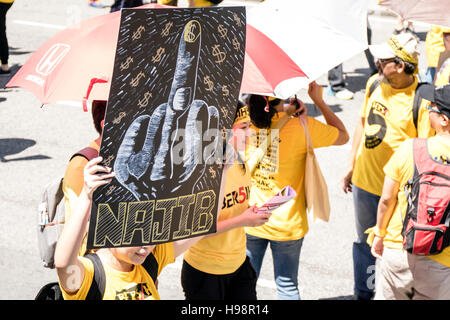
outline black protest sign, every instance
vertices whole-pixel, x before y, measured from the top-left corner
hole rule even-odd
[[[104,159],[102,163],[114,169],[116,176],[110,184],[100,187],[94,192],[88,236],[88,248],[139,246],[163,243],[215,232],[223,159],[223,132],[232,127],[241,83],[245,48],[245,9],[241,7],[215,7],[211,8],[123,9],[122,14],[112,80],[101,143],[100,154]]]

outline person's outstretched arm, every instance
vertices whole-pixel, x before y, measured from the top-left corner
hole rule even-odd
[[[82,243],[90,215],[90,210],[93,192],[100,186],[109,183],[114,176],[110,169],[98,164],[102,161],[102,157],[97,157],[88,162],[84,170],[84,184],[71,218],[66,222],[57,244],[55,252],[55,266],[60,284],[67,293],[76,293],[81,286],[84,276],[84,266],[78,259],[79,249]]]
[[[308,94],[314,103],[319,109],[324,117],[327,124],[334,127],[338,129],[339,134],[336,140],[332,145],[342,145],[348,142],[349,136],[345,127],[342,121],[335,114],[325,102],[323,99],[323,88],[314,81],[309,84]]]

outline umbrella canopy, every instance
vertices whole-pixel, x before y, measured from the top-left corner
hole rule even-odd
[[[8,83],[5,87],[21,87],[33,92],[41,102],[45,104],[68,100],[73,101],[80,101],[86,98],[106,100],[109,95],[110,79],[112,75],[118,35],[120,24],[120,10],[112,13],[102,15],[85,20],[78,24],[61,31],[49,39],[40,47],[31,56]],[[168,8],[168,6],[149,4],[138,8]],[[105,83],[100,85],[93,85],[96,83]]]
[[[286,0],[280,1],[269,0],[247,10],[247,20],[246,51],[241,92],[264,94],[287,98],[338,64],[367,48],[366,33],[366,12],[365,1],[341,0],[337,6],[334,0],[317,0],[313,2]],[[84,20],[79,24],[61,31],[44,43],[26,62],[8,83],[6,87],[22,87],[34,93],[43,104],[61,101],[82,101],[98,99],[108,100],[110,83],[113,70],[120,19],[120,11]],[[137,8],[169,8],[171,7],[155,4],[149,4]],[[343,15],[338,18],[334,16],[336,12]]]
[[[283,98],[287,98],[295,93],[301,88],[305,88],[309,82],[315,80],[337,65],[363,51],[367,48],[367,1],[341,0],[321,0],[309,1],[287,0],[268,0],[247,10],[247,23],[269,38],[276,45],[291,59],[287,68],[298,75],[293,77],[289,76],[282,76],[278,77],[279,82],[273,82],[273,95]],[[264,52],[266,63],[277,65],[278,61],[272,58],[270,52]],[[274,66],[273,72],[280,73],[283,71]],[[244,83],[241,90],[245,91],[246,76],[244,72]],[[302,70],[303,76],[297,70]],[[248,37],[252,36],[251,32]]]
[[[437,25],[450,28],[450,0],[410,0],[406,1],[402,0],[380,0],[379,4],[388,8],[396,13],[405,20],[423,22],[434,25]]]

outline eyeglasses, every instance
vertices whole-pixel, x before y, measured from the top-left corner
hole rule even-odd
[[[430,106],[427,106],[427,109],[430,111],[437,112],[435,113],[441,114],[443,113],[439,110],[435,109]]]
[[[395,58],[391,58],[387,59],[378,59],[381,64],[386,64],[392,62],[396,61],[395,60]]]

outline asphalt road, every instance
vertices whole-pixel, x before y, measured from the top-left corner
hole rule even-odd
[[[0,89],[0,299],[34,299],[39,288],[45,283],[56,280],[55,271],[44,268],[40,265],[36,234],[36,212],[43,186],[53,178],[63,173],[69,157],[73,152],[87,145],[95,136],[89,113],[84,113],[80,107],[64,104],[51,104],[43,107],[33,94],[23,89]],[[352,242],[355,236],[352,199],[351,194],[344,194],[341,190],[339,184],[350,150],[351,141],[343,146],[320,149],[316,152],[329,188],[330,199],[332,204],[331,217],[328,223],[312,224],[303,244],[300,261],[299,280],[301,299],[349,299],[353,293]],[[87,6],[87,0],[41,0],[37,6],[37,0],[16,0],[7,17],[7,29],[10,46],[10,63],[15,72],[43,42],[62,28],[83,19],[108,12],[108,9],[96,9]],[[365,55],[361,53],[343,63],[349,89],[355,92],[354,100],[342,101],[326,95],[325,100],[344,122],[351,135],[363,100],[365,83],[370,75]],[[165,269],[159,279],[159,290],[162,299],[185,299],[179,283],[181,258]],[[257,289],[259,299],[276,299],[271,253],[267,250]],[[368,17],[373,30],[373,44],[384,41],[392,34],[395,18],[373,14]],[[421,70],[427,67],[423,41],[420,46],[421,52]],[[428,26],[417,24],[416,29],[423,40]],[[309,104],[309,114],[321,118],[314,106]],[[307,103],[311,103],[305,91],[298,94]],[[0,82],[2,88],[10,77],[1,75]],[[327,80],[325,75],[318,79],[319,84],[326,86]],[[252,1],[239,1],[247,5]]]

